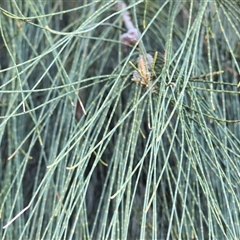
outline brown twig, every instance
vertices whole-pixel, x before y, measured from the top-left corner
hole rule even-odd
[[[127,45],[133,45],[139,40],[140,34],[139,30],[136,28],[134,26],[131,19],[129,11],[125,10],[127,6],[126,5],[124,2],[120,1],[119,3],[118,1],[117,8],[120,10],[124,10],[122,13],[122,19],[127,30],[127,32],[121,35],[121,40],[122,44]]]

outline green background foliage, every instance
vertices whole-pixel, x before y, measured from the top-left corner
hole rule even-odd
[[[240,68],[240,44],[239,40],[240,6],[238,1],[215,0],[211,1],[145,1],[129,0],[126,4],[133,22],[142,34],[139,40],[139,46],[123,46],[119,38],[126,31],[122,18],[123,10],[116,7],[117,1],[94,1],[89,0],[69,1],[2,1],[0,17],[0,137],[1,143],[0,180],[0,217],[1,239],[195,239],[240,239],[240,205],[239,180],[240,134],[239,91],[238,87]],[[131,80],[134,70],[129,61],[138,66],[139,51],[144,55],[158,53],[158,57],[154,65],[154,79],[151,79],[152,87],[147,88]],[[16,220],[6,226],[17,215]]]

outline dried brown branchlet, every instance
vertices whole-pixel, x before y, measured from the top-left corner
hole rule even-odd
[[[139,56],[138,61],[138,66],[137,70],[136,68],[132,62],[129,63],[134,67],[134,69],[132,81],[136,82],[147,88],[151,87],[151,86],[156,79],[155,68],[156,61],[158,53],[159,52],[155,52],[154,59],[151,54],[146,54],[146,56],[142,55]]]
[[[134,70],[133,75],[133,76],[132,80],[139,83],[144,86],[148,87],[149,81],[151,77],[151,70],[153,62],[153,57],[149,54],[148,53],[144,59],[144,56],[142,55],[140,55],[138,59],[138,70]]]

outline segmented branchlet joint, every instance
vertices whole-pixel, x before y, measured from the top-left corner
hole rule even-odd
[[[157,51],[154,56],[154,59],[150,54],[146,54],[146,56],[142,55],[139,56],[138,61],[138,69],[131,61],[130,63],[135,70],[134,69],[132,80],[133,81],[147,88],[151,87],[153,83],[156,78],[156,75],[154,70],[157,57]]]

